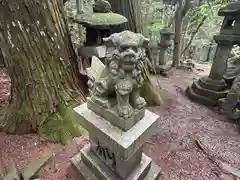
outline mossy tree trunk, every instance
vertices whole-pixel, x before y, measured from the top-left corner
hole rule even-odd
[[[128,23],[124,24],[124,29],[129,30],[133,32],[141,33],[145,32],[143,30],[142,16],[141,11],[141,1],[139,0],[108,0],[110,3],[112,7],[112,11],[116,13],[118,13],[124,16],[128,19]]]
[[[78,99],[79,104],[85,101],[84,92],[86,87],[80,80],[77,66],[77,58],[72,47],[69,36],[63,9],[63,1],[55,0],[1,0],[0,11],[0,47],[2,48],[4,64],[11,79],[12,84],[11,89],[11,99],[4,116],[0,121],[0,126],[5,132],[12,133],[23,133],[38,132],[49,124],[63,124],[64,120],[68,121],[66,111],[73,99]],[[71,122],[65,124],[72,125]]]

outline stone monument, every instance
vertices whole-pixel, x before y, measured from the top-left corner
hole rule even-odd
[[[171,68],[171,64],[167,64],[168,58],[168,54],[167,50],[170,45],[171,45],[171,41],[173,38],[174,33],[168,28],[165,28],[160,31],[161,39],[159,43],[158,44],[159,49],[157,58],[155,64],[156,72],[161,74],[162,73],[167,71]]]
[[[226,73],[227,66],[227,62],[231,52],[233,45],[240,44],[240,7],[239,9],[240,2],[230,2],[227,6],[219,10],[219,16],[225,16],[219,35],[214,36],[214,39],[218,44],[217,48],[209,76],[200,78],[197,82],[193,82],[192,86],[187,88],[186,93],[190,98],[200,103],[207,105],[217,105],[220,99],[225,98],[228,92],[226,83],[222,76]]]
[[[147,156],[142,152],[143,144],[152,134],[157,126],[157,120],[159,116],[145,109],[146,104],[145,99],[141,97],[139,91],[143,82],[142,73],[143,63],[142,47],[146,46],[149,40],[142,35],[134,33],[130,31],[124,31],[120,33],[113,33],[110,37],[102,39],[106,42],[107,49],[106,66],[100,76],[95,82],[93,87],[91,96],[86,103],[75,108],[75,112],[80,124],[89,132],[90,144],[84,147],[77,155],[72,158],[72,163],[79,175],[82,179],[95,180],[157,180],[160,174],[160,168]]]

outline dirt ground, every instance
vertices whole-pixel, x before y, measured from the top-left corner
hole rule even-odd
[[[219,115],[214,111],[208,108],[190,101],[184,94],[184,91],[191,82],[200,75],[209,73],[207,71],[199,73],[185,72],[181,70],[177,70],[168,78],[164,78],[160,77],[160,84],[165,93],[166,104],[162,107],[154,107],[149,109],[160,115],[157,131],[144,146],[144,152],[154,160],[162,169],[163,174],[160,179],[165,180],[233,180],[233,177],[226,172],[221,168],[222,162],[224,162],[235,168],[240,167],[240,140],[239,125]],[[69,162],[70,158],[80,150],[88,141],[86,137],[75,138],[69,145],[65,147],[61,145],[40,140],[38,136],[33,134],[21,136],[13,135],[7,135],[0,132],[0,152],[7,164],[10,160],[15,162],[20,171],[30,161],[39,157],[47,155],[52,155],[52,160],[40,173],[42,180],[77,180]],[[7,101],[9,88],[7,78],[1,70],[0,73],[0,102]],[[157,83],[156,77],[153,77],[153,82]]]

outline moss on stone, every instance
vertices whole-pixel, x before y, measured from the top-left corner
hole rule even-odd
[[[118,25],[125,23],[128,21],[127,18],[121,15],[114,13],[94,13],[92,14],[84,14],[76,16],[74,19],[75,22],[81,24],[85,26],[96,27],[102,27]]]

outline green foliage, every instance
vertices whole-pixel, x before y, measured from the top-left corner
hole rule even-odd
[[[220,9],[220,8],[225,6],[229,1],[230,0],[216,0],[210,3],[205,3],[200,6],[196,8],[197,15],[200,17],[202,16],[206,16],[213,15],[215,9]]]
[[[146,101],[148,106],[159,106],[163,104],[164,103],[162,98],[161,96],[161,92],[159,92],[160,90],[153,85],[150,78],[150,74],[147,67],[147,64],[146,64],[142,67],[144,67],[142,75],[144,80],[143,87],[142,85],[141,91],[141,95]]]
[[[51,141],[66,144],[75,137],[82,136],[83,132],[84,131],[76,121],[73,110],[71,107],[67,107],[62,105],[58,107],[58,112],[60,112],[61,113],[56,113],[49,117],[47,123],[42,126],[39,130],[40,135],[45,139]]]
[[[194,33],[197,29],[197,28],[202,22],[204,19],[205,27],[203,24],[202,28],[203,26],[202,32],[206,31],[210,31],[204,34],[206,35],[210,35],[209,37],[211,40],[213,34],[217,33],[218,28],[220,27],[221,21],[221,17],[218,17],[217,13],[220,8],[225,6],[228,2],[230,0],[216,0],[211,2],[205,3],[190,10],[188,16],[190,18],[188,26],[188,32],[186,33],[190,34]],[[207,38],[205,37],[201,37],[202,39]]]

